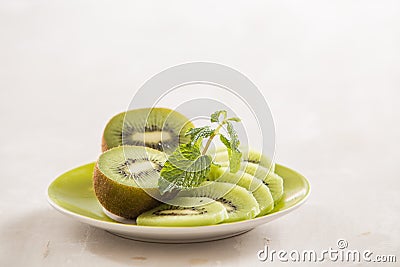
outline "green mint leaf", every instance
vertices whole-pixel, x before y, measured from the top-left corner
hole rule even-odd
[[[205,127],[201,127],[199,128],[190,128],[190,129],[186,131],[185,136],[191,136],[195,135]]]
[[[230,147],[228,150],[229,160],[230,172],[235,173],[239,170],[241,161],[242,154],[240,150],[239,149],[240,142],[237,134],[233,127],[232,123],[229,121],[227,121],[227,129],[230,140],[229,141]]]
[[[159,184],[159,191],[163,194],[172,190],[175,188],[189,188],[196,187],[205,180],[210,171],[211,159],[210,155],[201,155],[199,145],[192,146],[188,144],[182,144],[171,154],[161,170]]]
[[[230,140],[231,148],[233,150],[238,148],[240,144],[240,142],[238,138],[238,136],[231,122],[227,121],[227,129]]]
[[[231,149],[231,145],[230,142],[226,136],[224,136],[221,132],[220,137],[220,139],[222,143],[226,146],[227,149]]]
[[[214,130],[212,129],[208,126],[204,126],[204,127],[197,128],[193,128],[189,130],[185,133],[185,136],[188,136],[188,134],[191,138],[190,145],[193,146],[196,144],[198,144],[198,142],[201,138],[205,138],[209,137],[214,134]]]
[[[229,149],[228,148],[229,162],[230,172],[233,173],[237,173],[235,172],[239,171],[241,162],[242,154],[238,149],[233,149],[235,150]]]
[[[227,114],[227,111],[224,110],[221,110],[217,111],[212,114],[211,115],[211,122],[220,122],[219,118],[221,114],[224,116],[225,119]]]
[[[241,122],[240,121],[242,120],[240,118],[236,117],[232,117],[227,119],[229,121]]]

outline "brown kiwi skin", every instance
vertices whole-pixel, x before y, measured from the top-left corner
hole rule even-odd
[[[129,186],[115,182],[104,175],[98,167],[98,162],[96,164],[93,175],[93,183],[96,196],[102,206],[108,211],[116,215],[129,219],[135,219],[138,215],[161,204],[159,201],[153,198],[141,188]],[[155,188],[156,189],[145,189],[148,190],[159,190]]]
[[[103,133],[101,146],[102,152],[108,151],[107,150],[109,149],[105,140],[104,135]]]

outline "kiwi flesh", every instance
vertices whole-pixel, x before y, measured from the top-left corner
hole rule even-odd
[[[256,164],[264,167],[268,169],[272,172],[276,171],[275,170],[275,165],[272,161],[272,160],[265,156],[261,153],[252,149],[242,150],[242,161],[245,163]],[[215,156],[214,161],[219,164],[221,162],[222,164],[225,163],[229,162],[229,158],[227,150],[225,147],[218,147],[215,151]]]
[[[253,150],[249,150],[243,154],[243,160],[241,163],[240,170],[244,171],[249,174],[254,176],[262,181],[269,188],[273,198],[274,202],[277,203],[281,198],[283,194],[284,189],[283,180],[280,176],[275,173],[274,174],[275,164],[273,163],[260,153]],[[222,167],[229,167],[229,162],[228,155],[225,148],[217,148],[215,156],[215,162]],[[218,168],[212,168],[212,172]]]
[[[137,225],[154,226],[200,226],[217,224],[225,220],[229,216],[223,204],[217,201],[203,197],[176,197],[178,198],[171,199],[168,204],[163,204],[138,216],[136,220]]]
[[[144,108],[131,110],[115,115],[107,124],[103,133],[102,140],[102,152],[111,148],[123,145],[127,145],[146,146],[169,154],[176,149],[178,145],[189,141],[188,137],[185,137],[186,130],[195,127],[185,116],[176,111],[165,108]]]
[[[243,168],[245,172],[251,175],[253,175],[257,178],[261,180],[270,190],[275,203],[277,203],[281,198],[284,192],[284,186],[282,177],[275,173],[270,171],[266,168],[262,166],[256,164],[250,163],[246,163],[241,166],[241,170]]]
[[[115,215],[129,219],[135,218],[143,212],[155,207],[160,204],[158,200],[149,195],[158,195],[158,189],[157,185],[160,171],[166,160],[166,155],[160,151],[141,146],[119,146],[111,149],[101,154],[95,166],[93,177],[93,183],[96,196],[100,203],[106,210]]]
[[[199,187],[187,190],[183,190],[178,193],[178,197],[184,196],[193,197],[205,197],[213,199],[223,204],[226,209],[228,213],[228,218],[225,219],[224,222],[232,222],[255,218],[260,212],[259,205],[254,197],[251,192],[240,186],[231,183],[207,181],[202,183]]]
[[[270,190],[275,203],[277,203],[281,198],[283,194],[284,190],[284,186],[282,177],[264,167],[254,163],[248,162],[242,162],[240,169],[241,170],[261,180]],[[226,162],[217,162],[223,167],[228,167],[230,163]]]
[[[234,174],[229,172],[229,169],[225,167],[222,167],[210,173],[209,180],[220,182],[224,182],[233,183],[245,188],[246,189],[251,192],[258,203],[260,212],[257,216],[262,216],[267,214],[274,209],[274,201],[271,193],[268,187],[259,179],[243,171],[239,171]]]

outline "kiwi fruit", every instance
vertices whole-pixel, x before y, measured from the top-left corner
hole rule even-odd
[[[276,171],[275,170],[275,165],[270,159],[259,152],[251,149],[250,150],[246,150],[242,151],[242,161],[245,163],[256,164],[264,167],[268,169],[272,172]],[[215,156],[214,161],[219,164],[221,161],[221,163],[225,163],[229,162],[229,158],[227,150],[225,147],[218,147],[215,151]]]
[[[223,204],[217,201],[203,197],[177,197],[169,201],[169,204],[163,204],[138,216],[136,220],[137,225],[154,226],[200,226],[217,224],[225,220],[229,216]]]
[[[185,116],[176,111],[165,108],[145,108],[132,110],[115,115],[107,124],[103,133],[102,140],[102,152],[111,148],[123,145],[127,145],[146,146],[169,154],[176,149],[178,145],[189,141],[188,137],[185,137],[186,130],[195,127]]]
[[[243,171],[239,171],[234,174],[229,172],[229,168],[222,167],[210,173],[209,180],[220,182],[224,182],[233,183],[245,188],[246,189],[251,192],[258,203],[260,212],[257,216],[262,216],[268,213],[273,210],[274,206],[274,201],[271,193],[269,188],[259,179]]]
[[[283,194],[283,180],[278,174],[274,173],[275,165],[269,159],[258,152],[253,150],[248,151],[243,153],[243,160],[241,163],[240,170],[254,176],[262,181],[269,188],[273,198],[274,202],[277,203],[281,198]],[[222,167],[229,167],[229,160],[228,155],[224,147],[217,148],[214,161]],[[219,169],[214,167],[211,171],[211,173]]]
[[[187,190],[183,190],[178,193],[178,197],[184,196],[189,197],[205,197],[213,199],[223,204],[226,209],[228,213],[228,218],[225,219],[224,222],[232,222],[255,218],[260,212],[259,206],[256,200],[251,192],[240,186],[231,183],[207,181],[202,183],[199,187]]]
[[[262,166],[253,163],[247,162],[249,163],[244,163],[241,165],[241,169],[242,169],[247,173],[254,176],[262,181],[270,190],[275,203],[277,203],[281,198],[283,194],[284,190],[283,179],[277,174],[268,170],[268,169]]]
[[[140,214],[160,204],[158,200],[150,196],[159,194],[157,185],[159,177],[159,173],[166,160],[166,154],[160,151],[142,146],[119,146],[111,149],[101,154],[95,166],[93,177],[94,191],[100,203],[106,210],[115,215],[129,219],[135,218]]]

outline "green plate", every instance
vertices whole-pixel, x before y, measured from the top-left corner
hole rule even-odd
[[[125,224],[114,221],[105,215],[102,208],[95,195],[92,182],[92,176],[95,163],[91,163],[74,169],[63,174],[54,180],[48,187],[48,201],[55,209],[80,221],[111,232],[121,236],[143,241],[173,243],[177,243],[196,242],[214,240],[236,235],[250,230],[257,226],[273,220],[289,212],[304,203],[310,193],[310,187],[309,183],[305,177],[295,171],[281,165],[276,164],[275,172],[283,178],[284,182],[284,194],[271,213],[261,217],[245,221],[208,226],[188,227],[159,227],[139,226],[132,224]]]

